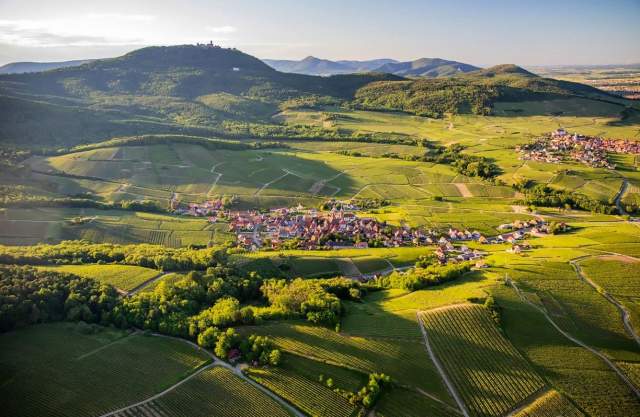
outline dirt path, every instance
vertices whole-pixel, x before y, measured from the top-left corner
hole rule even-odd
[[[419,316],[420,312],[416,313],[417,318],[423,337],[426,348],[430,357],[432,361],[435,365],[439,373],[452,396],[456,402],[460,410],[465,417],[470,417],[466,406],[459,395],[454,386],[450,380],[445,372],[443,367],[433,351],[429,342],[426,330]]]
[[[190,345],[199,351],[203,352],[213,360],[213,362],[196,370],[188,376],[172,386],[157,394],[142,401],[102,415],[99,417],[110,417],[127,410],[153,401],[170,392],[199,374],[206,370],[216,366],[222,367],[228,369],[241,379],[267,395],[286,409],[296,417],[305,417],[307,416],[289,403],[274,393],[245,375],[239,368],[221,360],[209,351],[188,340],[176,337],[153,333],[152,336],[172,339],[177,340]]]
[[[458,190],[462,196],[466,198],[473,197],[473,195],[465,183],[452,183]]]
[[[209,364],[200,368],[188,376],[172,386],[157,394],[142,401],[102,415],[101,417],[106,417],[113,416],[125,411],[145,404],[153,401],[172,391],[183,384],[187,382],[198,375],[202,372],[217,365],[215,364]]]
[[[605,299],[616,307],[620,313],[626,331],[631,338],[640,346],[640,337],[636,332],[631,323],[630,314],[626,307],[604,289],[585,275],[580,267],[579,262],[588,257],[586,257],[575,259],[570,261],[570,263],[576,272],[578,278],[593,288],[597,292],[602,295]]]
[[[136,294],[149,285],[161,279],[170,274],[171,273],[165,272],[163,272],[152,278],[142,283],[136,287],[126,293],[127,296],[132,296]]]
[[[92,355],[101,351],[108,348],[113,345],[119,343],[125,339],[132,336],[139,334],[141,332],[135,331],[131,333],[130,333],[111,342],[97,348],[80,356],[77,357],[76,360],[81,360]]]
[[[289,171],[282,169],[285,173],[282,175],[276,178],[275,179],[264,184],[254,193],[254,196],[258,196],[262,191],[272,184],[284,178],[288,175],[290,175]]]
[[[507,414],[506,413],[505,417],[513,417],[519,413],[535,401],[545,395],[549,392],[549,388],[546,386],[544,386],[524,400]]]
[[[623,196],[626,192],[628,188],[628,180],[623,178],[623,182],[619,191],[617,195],[615,196],[614,201],[616,206],[618,210],[620,215],[625,215],[627,214],[622,205],[620,201]]]
[[[608,366],[612,370],[618,375],[623,382],[627,385],[637,398],[640,398],[640,391],[622,371],[607,357],[599,351],[576,338],[562,329],[550,316],[547,311],[529,300],[523,295],[513,280],[507,277],[506,280],[516,292],[521,300],[534,308],[534,309],[543,314],[547,321],[560,333],[566,338],[577,345],[586,349],[603,360]]]
[[[314,196],[318,194],[318,192],[324,188],[327,183],[332,181],[344,174],[344,172],[340,172],[332,177],[315,182],[309,189],[309,193],[310,193]],[[335,194],[341,189],[338,187],[333,186],[339,190],[334,193]]]
[[[341,273],[346,277],[351,278],[361,278],[363,275],[352,260],[353,259],[347,258],[336,258],[336,263],[337,263]]]

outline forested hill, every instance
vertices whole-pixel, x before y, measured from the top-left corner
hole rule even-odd
[[[376,69],[377,72],[381,72],[390,73],[401,76],[426,77],[430,78],[451,76],[462,73],[478,70],[479,68],[469,64],[437,58],[421,58],[412,61],[388,63]]]
[[[573,96],[610,97],[595,89],[584,85],[542,78],[515,66],[503,65],[446,78],[410,80],[392,74],[378,73],[344,74],[325,77],[279,72],[254,57],[237,50],[205,45],[183,45],[179,46],[142,48],[117,58],[97,60],[82,65],[36,73],[0,75],[0,141],[16,144],[55,148],[102,141],[118,136],[179,133],[204,136],[256,136],[270,138],[284,135],[321,137],[326,131],[302,132],[293,128],[277,125],[272,116],[285,107],[313,107],[342,104],[372,110],[399,110],[419,115],[439,117],[448,112],[486,114],[490,113],[495,102]]]
[[[183,45],[166,47],[149,47],[137,50],[118,58],[97,60],[77,67],[66,68],[39,73],[5,75],[0,77],[0,88],[11,91],[78,97],[85,97],[95,94],[125,94],[195,98],[206,94],[222,92],[268,98],[280,99],[305,94],[321,94],[347,97],[360,87],[372,81],[399,79],[395,76],[380,74],[362,74],[351,76],[318,77],[278,72],[258,59],[239,50],[208,46]]]
[[[498,102],[532,101],[556,98],[581,97],[603,100],[614,99],[608,94],[595,88],[582,84],[539,77],[515,65],[504,64],[447,78],[408,80],[397,82],[374,82],[359,89],[355,94],[354,105],[360,108],[378,110],[398,110],[423,116],[440,117],[446,113],[458,113],[491,114],[494,104]]]

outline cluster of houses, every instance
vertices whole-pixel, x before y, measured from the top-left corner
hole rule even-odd
[[[395,247],[425,244],[427,236],[423,231],[406,227],[395,227],[368,217],[359,217],[353,212],[333,209],[327,212],[298,207],[272,209],[267,214],[254,211],[237,211],[228,213],[229,230],[237,235],[238,246],[254,250],[264,247],[279,248],[288,240],[294,242],[293,247],[301,249],[313,249],[366,248],[370,246],[383,247]]]
[[[569,133],[564,129],[560,128],[550,134],[544,136],[531,143],[515,148],[522,154],[519,159],[553,163],[557,163],[567,160],[577,161],[591,167],[598,167],[610,169],[615,169],[615,165],[610,163],[607,157],[607,153],[640,154],[640,142],[620,139],[610,139]]]
[[[211,222],[216,222],[219,214],[224,208],[224,203],[222,199],[208,200],[201,203],[189,203],[185,205],[179,203],[177,199],[172,198],[170,201],[171,210],[176,214],[200,217],[208,216]]]

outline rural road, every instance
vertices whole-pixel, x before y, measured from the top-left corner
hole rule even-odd
[[[145,288],[149,285],[161,279],[170,274],[172,274],[169,272],[164,272],[160,273],[156,276],[142,283],[130,291],[126,292],[126,296],[132,296],[136,294],[140,291]]]
[[[228,369],[241,379],[248,383],[262,392],[267,395],[286,409],[296,417],[308,417],[292,405],[274,393],[245,375],[239,368],[221,360],[209,351],[201,347],[195,343],[181,338],[164,335],[152,332],[152,336],[177,340],[190,345],[199,351],[203,352],[211,358],[213,362],[197,370],[188,376],[172,386],[157,394],[144,400],[120,409],[102,415],[99,417],[110,417],[127,410],[153,401],[170,392],[207,369],[218,366]]]
[[[536,305],[524,296],[514,281],[507,277],[506,280],[516,292],[521,300],[529,305],[542,314],[543,314],[547,321],[560,333],[566,338],[578,345],[588,350],[603,360],[627,385],[637,398],[640,398],[640,391],[631,381],[612,361],[599,351],[574,337],[562,329],[548,314],[546,310]]]
[[[464,403],[450,380],[445,372],[443,367],[436,356],[431,347],[427,334],[426,330],[419,316],[420,312],[416,313],[417,318],[423,337],[428,353],[432,361],[435,365],[438,371],[446,385],[452,396],[456,402],[460,410],[465,417],[470,417],[469,413]]]
[[[618,210],[620,215],[625,215],[627,214],[622,205],[620,201],[622,197],[626,191],[628,187],[628,180],[623,178],[623,182],[619,191],[617,195],[615,196],[614,201],[616,206]]]
[[[640,336],[635,331],[631,323],[630,315],[625,306],[612,296],[603,288],[598,285],[584,274],[579,264],[580,261],[587,257],[582,257],[570,261],[570,263],[575,270],[577,275],[581,280],[589,285],[618,309],[621,315],[626,332],[634,339],[636,343],[640,346]]]

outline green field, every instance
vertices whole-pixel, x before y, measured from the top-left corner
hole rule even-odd
[[[468,305],[460,305],[422,312],[420,317],[436,356],[442,363],[447,373],[463,399],[472,416],[500,416],[511,410],[530,396],[544,387],[544,381],[514,347],[500,332],[486,310],[482,306]]]
[[[119,289],[127,291],[132,290],[147,281],[157,276],[161,273],[157,270],[135,266],[113,264],[115,265],[85,264],[87,265],[68,265],[53,267],[39,267],[39,268],[74,274],[82,277],[94,279],[101,282],[112,285]]]
[[[129,408],[116,414],[117,417],[152,416],[161,416],[166,417],[177,416],[202,416],[241,417],[249,415],[260,417],[286,417],[292,415],[280,405],[265,394],[233,374],[230,370],[219,367],[213,367],[203,371],[193,378],[171,391],[152,401],[135,407]]]
[[[183,342],[170,339],[132,334],[105,328],[94,334],[80,333],[76,325],[64,323],[39,325],[0,335],[2,379],[0,386],[0,404],[5,414],[13,416],[76,416],[99,415],[145,399],[171,386],[206,363],[209,357]]]

